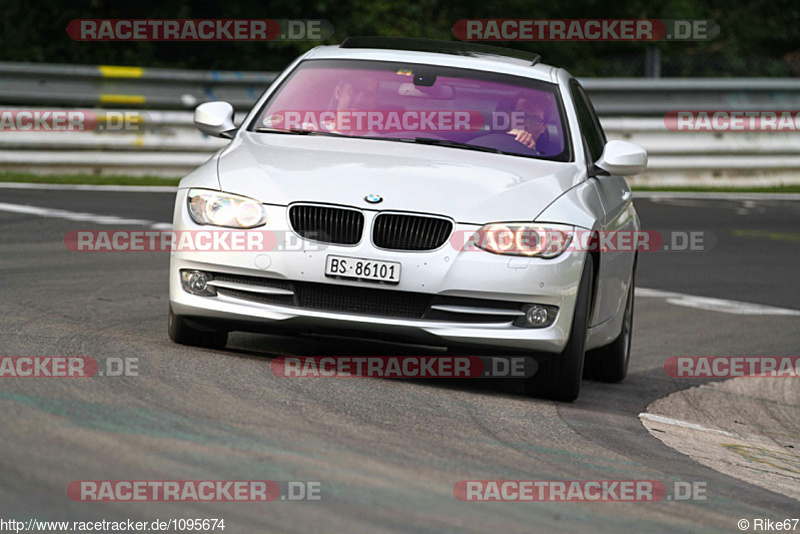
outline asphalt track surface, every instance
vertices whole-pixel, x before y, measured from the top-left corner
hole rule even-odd
[[[82,521],[134,519],[225,518],[225,533],[284,532],[420,533],[643,532],[736,532],[739,518],[798,518],[798,502],[707,468],[661,443],[647,432],[637,417],[652,401],[707,380],[669,378],[661,367],[669,356],[800,356],[798,316],[735,314],[675,305],[661,298],[637,297],[631,371],[624,383],[612,385],[584,381],[582,395],[576,403],[563,404],[521,396],[518,383],[506,380],[281,379],[274,376],[269,365],[275,355],[370,355],[431,354],[430,348],[351,339],[233,334],[225,352],[173,345],[166,335],[168,254],[164,253],[76,253],[67,251],[62,240],[66,231],[123,227],[0,211],[0,356],[75,356],[139,358],[139,376],[82,379],[0,378],[0,518]],[[704,252],[657,252],[640,254],[638,287],[800,310],[800,203],[793,201],[641,199],[635,202],[645,229],[663,231],[704,231],[714,246]],[[257,480],[324,480],[332,495],[321,502],[224,503],[150,502],[78,502],[68,499],[66,487],[75,480]],[[453,497],[454,483],[469,479],[552,480],[660,480],[671,490],[673,480],[707,483],[706,501],[638,503],[462,502]],[[173,204],[172,194],[3,189],[1,202],[169,223]],[[795,451],[800,449],[800,436],[789,436]]]

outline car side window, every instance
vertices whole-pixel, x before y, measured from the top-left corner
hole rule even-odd
[[[578,117],[581,134],[584,140],[592,163],[596,162],[602,155],[606,142],[606,138],[593,107],[584,90],[577,82],[573,81],[571,85],[571,92],[575,104]]]

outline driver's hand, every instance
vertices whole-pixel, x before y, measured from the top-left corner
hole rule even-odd
[[[535,148],[536,144],[536,140],[533,135],[529,132],[525,130],[519,129],[513,129],[505,133],[515,136],[515,140],[521,143],[528,148],[531,149]]]

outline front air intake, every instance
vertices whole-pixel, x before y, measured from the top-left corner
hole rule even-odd
[[[346,245],[354,245],[360,242],[364,227],[364,215],[359,210],[308,204],[292,205],[289,210],[289,217],[291,226],[294,232],[306,239],[326,243]]]
[[[436,249],[445,244],[453,229],[453,224],[450,220],[438,217],[423,216],[404,214],[387,213],[377,215],[373,225],[372,238],[375,246],[385,249],[403,251],[423,251]]]

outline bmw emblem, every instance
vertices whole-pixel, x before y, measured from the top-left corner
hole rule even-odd
[[[364,200],[369,203],[376,204],[382,202],[383,198],[379,195],[374,194],[370,194],[366,196],[365,195]]]

